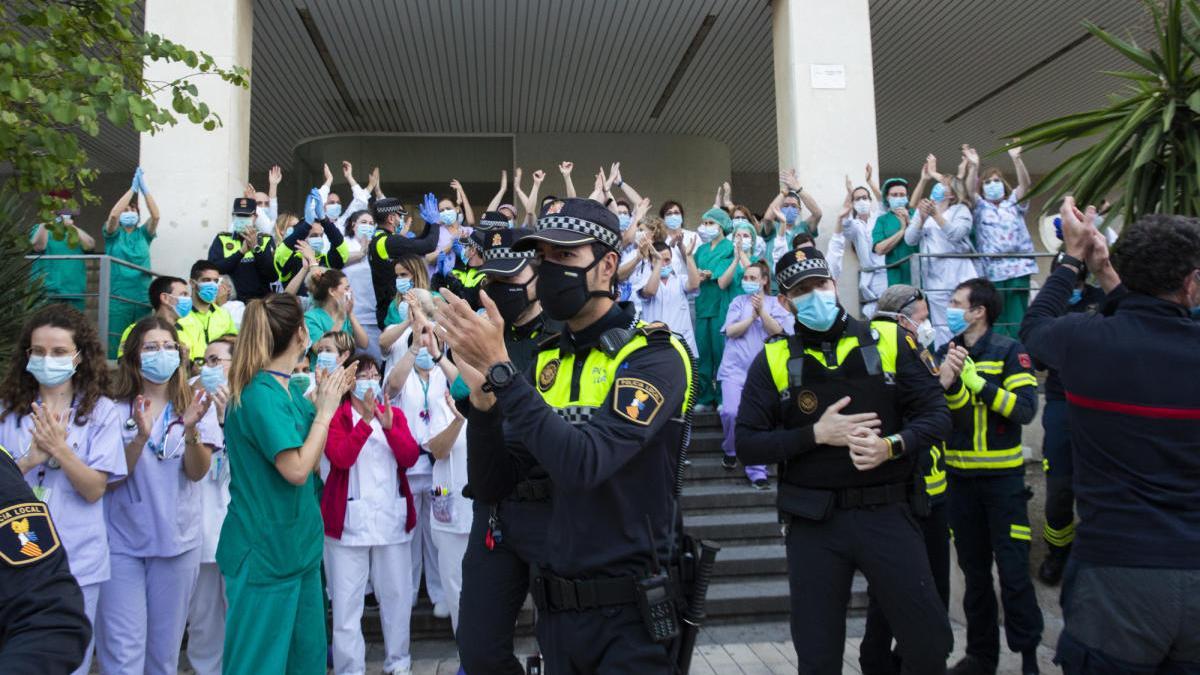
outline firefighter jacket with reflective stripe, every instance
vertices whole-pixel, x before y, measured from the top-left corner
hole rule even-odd
[[[977,370],[984,380],[983,388],[978,392],[968,390],[959,379],[945,395],[953,420],[953,430],[946,445],[945,462],[952,474],[994,473],[1020,473],[1023,469],[1022,438],[1021,426],[1031,422],[1037,410],[1037,381],[1034,375],[1032,360],[1020,343],[989,330],[968,350]],[[957,337],[949,344],[961,344],[962,337]],[[943,356],[948,346],[940,350]]]

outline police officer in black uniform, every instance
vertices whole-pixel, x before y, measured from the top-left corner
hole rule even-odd
[[[550,517],[550,481],[545,471],[523,445],[521,431],[506,426],[504,434],[507,452],[471,452],[481,445],[468,442],[468,485],[464,492],[474,500],[474,519],[463,562],[463,582],[457,638],[460,658],[465,672],[520,675],[525,672],[513,654],[514,626],[529,589],[530,567],[542,559],[545,536]],[[504,229],[475,233],[487,247],[479,272],[488,275],[484,286],[503,320],[506,349],[516,369],[527,374],[531,369],[537,345],[545,335],[561,331],[561,324],[545,317],[535,293],[537,270],[534,251],[513,251],[512,244],[533,233],[530,228]],[[478,430],[468,425],[468,438]]]
[[[673,668],[670,641],[676,618],[672,604],[681,596],[677,575],[668,572],[679,552],[680,519],[672,485],[684,432],[691,384],[691,360],[685,345],[665,327],[638,323],[631,305],[614,303],[620,234],[617,217],[592,199],[566,199],[560,211],[540,217],[536,233],[519,241],[514,250],[538,248],[537,296],[548,317],[567,323],[561,334],[543,339],[535,356],[534,384],[518,375],[505,348],[499,311],[486,292],[480,297],[490,316],[481,318],[452,293],[439,308],[439,324],[471,389],[472,405],[468,439],[470,456],[506,452],[503,427],[519,430],[525,446],[553,481],[552,508],[541,564],[532,583],[539,614],[537,633],[549,674],[606,672],[669,673]]]
[[[9,675],[54,675],[71,672],[80,665],[91,638],[91,628],[85,613],[82,593],[68,566],[67,558],[45,504],[37,500],[7,450],[0,446],[0,671]]]
[[[1036,366],[1047,371],[1044,387],[1045,403],[1042,416],[1043,436],[1043,467],[1045,475],[1046,494],[1044,511],[1045,517],[1043,536],[1048,546],[1048,552],[1038,569],[1039,579],[1050,585],[1057,585],[1061,580],[1075,534],[1074,492],[1072,487],[1073,463],[1071,458],[1070,435],[1065,391],[1057,371],[1035,361]],[[1099,312],[1106,300],[1106,295],[1100,287],[1085,283],[1087,272],[1085,268],[1076,275],[1075,286],[1069,299],[1066,314]],[[1051,265],[1051,275],[1061,266],[1064,254],[1060,253]]]
[[[406,213],[399,199],[385,197],[376,200],[373,206],[378,229],[368,246],[368,255],[376,301],[376,313],[379,326],[384,326],[389,304],[396,294],[395,281],[395,261],[405,254],[422,256],[436,249],[440,226],[438,222],[426,222],[424,232],[419,236],[410,238],[401,233]]]
[[[944,439],[950,429],[950,418],[932,362],[924,362],[913,337],[892,322],[878,321],[869,324],[852,318],[837,302],[835,284],[824,256],[813,247],[786,253],[776,266],[776,279],[785,304],[797,315],[795,335],[768,342],[749,368],[736,425],[736,451],[743,464],[779,463],[778,509],[785,526],[791,600],[791,627],[800,673],[841,674],[846,612],[854,570],[861,570],[895,635],[905,673],[943,673],[952,638],[946,610],[935,589],[921,531],[911,514],[917,456]]]

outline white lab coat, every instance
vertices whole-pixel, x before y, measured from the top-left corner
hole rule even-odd
[[[921,288],[927,294],[931,322],[936,330],[935,343],[938,347],[949,341],[952,336],[946,323],[946,309],[953,291],[958,284],[981,275],[977,265],[978,260],[955,258],[921,258]],[[941,227],[931,215],[922,224],[919,218],[911,219],[905,231],[905,242],[912,246],[919,246],[921,254],[974,253],[975,249],[971,239],[973,219],[970,209],[962,204],[956,204],[947,209],[943,217],[945,225]]]
[[[876,203],[874,209],[865,222],[858,215],[853,213],[842,220],[842,234],[835,233],[831,238],[826,254],[833,277],[840,282],[844,252],[848,245],[853,247],[860,266],[858,285],[862,314],[869,318],[874,314],[876,301],[888,286],[886,269],[879,269],[872,272],[863,272],[860,268],[873,267],[882,267],[885,263],[884,256],[874,253],[872,233],[875,222],[885,211]]]

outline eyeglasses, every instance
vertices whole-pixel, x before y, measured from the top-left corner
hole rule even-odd
[[[222,357],[215,355],[210,355],[202,359],[204,363],[210,366],[217,366],[226,361],[232,361],[231,357]]]
[[[902,303],[896,311],[899,313],[903,311],[906,307],[919,300],[923,300],[926,298],[920,289],[914,289],[913,294]]]
[[[178,351],[178,343],[144,343],[141,352],[144,353],[156,353],[160,351]]]
[[[44,357],[48,356],[57,358],[68,357],[72,357],[79,352],[76,350],[64,347],[55,347],[48,350],[42,347],[32,347],[26,350],[27,357]]]

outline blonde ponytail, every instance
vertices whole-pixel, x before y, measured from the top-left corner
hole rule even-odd
[[[259,372],[267,367],[273,358],[284,352],[303,324],[303,314],[297,297],[286,294],[273,294],[261,299],[252,300],[246,307],[228,375],[228,381],[232,404],[239,404],[241,392]]]

